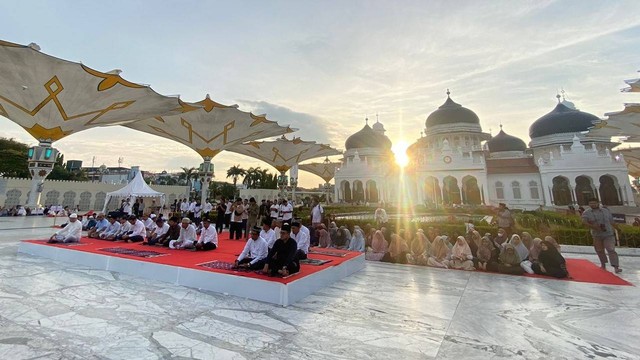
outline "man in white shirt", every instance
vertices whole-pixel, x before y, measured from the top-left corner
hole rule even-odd
[[[65,227],[52,235],[48,241],[48,243],[68,243],[79,242],[82,236],[82,225],[80,221],[78,221],[78,214],[72,213],[69,217],[69,221]]]
[[[322,218],[324,213],[324,209],[322,207],[319,203],[318,200],[314,199],[312,208],[311,212],[311,216],[312,228],[315,228],[314,229],[322,223]]]
[[[123,208],[123,212],[127,214],[128,215],[132,215],[132,207],[129,199],[127,199],[124,204]]]
[[[169,225],[165,223],[164,219],[160,218],[156,221],[156,225],[154,229],[148,237],[147,241],[143,242],[144,245],[154,245],[158,243],[160,238],[165,234],[167,233],[169,229]]]
[[[282,215],[282,220],[283,224],[286,223],[291,224],[292,219],[293,215],[293,208],[292,204],[288,203],[287,199],[283,199],[282,204],[280,207],[280,211]]]
[[[200,236],[198,241],[195,245],[196,251],[200,251],[215,250],[218,246],[218,242],[217,231],[215,227],[211,225],[211,220],[207,217],[205,217],[202,222],[203,226],[200,232]]]
[[[275,202],[271,205],[269,210],[270,212],[271,221],[278,220],[279,213],[280,209],[279,210],[279,205],[276,200]]]
[[[128,219],[131,229],[129,233],[122,236],[121,240],[129,243],[138,242],[143,242],[146,236],[146,229],[143,222],[136,217],[135,215],[131,215]]]
[[[235,262],[235,267],[246,268],[253,270],[258,270],[264,267],[268,253],[268,246],[266,241],[258,234],[262,231],[257,227],[253,227],[250,232],[250,240],[249,238],[243,250]]]
[[[146,231],[146,236],[149,237],[155,228],[156,227],[155,220],[156,215],[154,214],[148,215],[143,213],[141,222],[142,221],[145,227]]]
[[[209,217],[210,214],[209,213],[213,210],[213,206],[211,203],[209,199],[207,199],[205,204],[204,205],[202,211],[203,209],[203,215],[206,215],[204,216]]]
[[[290,237],[295,240],[297,244],[297,248],[296,257],[300,260],[307,259],[307,255],[309,250],[310,244],[309,234],[301,230],[301,224],[298,222],[293,222],[291,226],[291,233]]]
[[[108,225],[106,230],[105,231],[100,233],[99,236],[100,239],[108,239],[112,240],[119,231],[121,226],[121,225],[117,220],[115,217],[110,216],[108,219],[109,225]]]
[[[192,248],[194,243],[197,241],[196,229],[191,223],[191,221],[188,217],[183,218],[181,223],[180,234],[177,240],[170,241],[169,246],[170,249],[185,249]]]
[[[189,204],[186,199],[183,199],[181,203],[180,204],[180,210],[183,217],[187,215],[189,207]]]
[[[265,240],[267,244],[269,249],[271,248],[277,239],[276,233],[271,228],[271,223],[270,219],[264,219],[263,221],[262,230],[259,235],[261,238]]]

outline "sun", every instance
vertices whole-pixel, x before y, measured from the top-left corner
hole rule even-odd
[[[404,167],[408,165],[409,161],[409,159],[406,153],[406,151],[409,146],[409,145],[406,141],[402,140],[393,144],[392,148],[391,148],[393,152],[395,157],[395,161],[399,166],[404,168]]]

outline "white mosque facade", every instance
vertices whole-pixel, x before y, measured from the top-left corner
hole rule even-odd
[[[586,205],[589,198],[596,197],[605,205],[636,206],[625,160],[611,149],[617,145],[608,138],[585,137],[586,131],[601,119],[594,115],[577,110],[570,102],[560,100],[554,109],[531,124],[529,131],[531,140],[528,146],[524,141],[501,130],[493,137],[482,130],[479,117],[472,111],[454,102],[448,92],[445,103],[429,115],[425,123],[424,135],[407,149],[410,162],[404,176],[395,165],[391,151],[391,142],[384,134],[384,126],[377,121],[371,128],[367,123],[364,128],[347,139],[342,165],[336,172],[335,199],[340,202],[395,202],[401,193],[409,195],[414,203],[430,206],[455,205],[495,205],[506,202],[511,208],[532,209],[542,207],[561,207]]]

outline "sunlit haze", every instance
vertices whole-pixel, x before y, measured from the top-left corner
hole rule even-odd
[[[407,148],[410,144],[403,140],[402,140],[395,142],[392,146],[392,150],[394,154],[396,163],[401,167],[405,167],[409,162],[409,159],[406,153]]]
[[[180,94],[184,101],[201,101],[207,93],[220,104],[238,104],[240,109],[258,114],[266,113],[268,118],[301,130],[294,135],[343,149],[346,138],[363,127],[365,116],[378,113],[397,154],[420,137],[426,117],[446,100],[445,89],[450,88],[454,100],[477,113],[484,131],[496,134],[501,123],[505,131],[528,142],[528,128],[531,123],[554,108],[559,90],[580,109],[602,117],[607,112],[622,110],[624,102],[638,102],[638,98],[620,92],[624,79],[634,78],[640,66],[640,1],[573,1],[427,1],[323,1],[155,2],[147,1],[73,2],[3,2],[0,6],[1,39],[22,44],[37,43],[45,54],[83,63],[102,72],[121,68],[124,79],[151,85],[154,90],[165,95]],[[117,166],[118,157],[124,157],[124,166],[140,165],[144,171],[177,171],[183,166],[197,166],[202,158],[184,145],[118,127],[94,129],[72,135],[54,144],[69,159],[83,160],[86,167],[95,155],[97,165]],[[226,170],[233,165],[271,167],[259,161],[224,151],[213,159],[217,180],[226,180]],[[0,116],[1,136],[12,137],[31,144],[35,142],[21,127]],[[299,185],[312,188],[324,182],[318,176],[300,172]],[[397,157],[398,165],[406,164],[406,157]]]

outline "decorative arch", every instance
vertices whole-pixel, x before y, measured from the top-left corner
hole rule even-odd
[[[575,178],[576,183],[575,194],[578,205],[588,205],[588,200],[593,197],[596,197],[595,192],[593,181],[589,176],[581,175]]]
[[[364,202],[365,200],[365,194],[364,187],[362,181],[356,179],[353,183],[353,201],[358,202]]]
[[[620,205],[622,204],[620,192],[620,188],[616,177],[612,175],[607,174],[603,175],[599,178],[600,185],[600,189],[601,203],[604,205]]]
[[[468,175],[462,178],[462,182],[463,186],[462,190],[463,196],[463,201],[465,204],[476,205],[480,205],[482,202],[480,191],[477,180],[474,176]]]
[[[443,199],[444,203],[449,204],[461,204],[461,198],[460,189],[458,185],[458,181],[454,176],[448,176],[443,179]]]
[[[94,209],[98,210],[96,211],[100,211],[103,209],[106,196],[106,193],[101,191],[97,193],[95,197]]]
[[[90,210],[91,204],[91,199],[92,195],[90,192],[86,191],[80,194],[80,199],[79,204],[80,210],[86,211]]]
[[[552,190],[554,201],[554,205],[561,206],[570,205],[572,202],[571,191],[569,185],[569,180],[565,177],[561,176],[557,176],[553,178],[552,183],[553,183]]]
[[[6,197],[4,205],[4,207],[9,208],[9,209],[16,206],[20,204],[20,198],[22,195],[22,191],[21,191],[17,189],[13,189],[6,192]]]
[[[63,194],[63,199],[62,206],[64,207],[66,206],[73,207],[75,202],[76,194],[74,191],[68,191]]]
[[[45,205],[60,205],[59,199],[60,193],[56,190],[51,190],[46,193],[45,201]]]
[[[366,182],[366,201],[372,203],[376,203],[379,201],[377,184],[375,180],[370,180]]]
[[[439,183],[438,179],[434,177],[427,177],[424,185],[424,189],[425,199],[428,204],[438,204],[442,203],[442,192]]]
[[[350,183],[346,180],[343,180],[340,185],[343,197],[341,198],[346,202],[352,202],[352,195]]]

